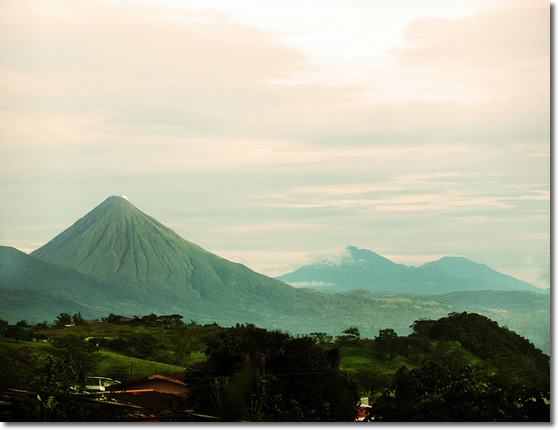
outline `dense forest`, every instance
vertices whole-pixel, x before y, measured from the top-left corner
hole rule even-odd
[[[84,390],[85,377],[96,375],[126,381],[157,374],[177,374],[188,389],[187,406],[165,410],[166,421],[217,421],[302,422],[353,421],[365,410],[363,421],[443,422],[498,421],[550,421],[550,359],[526,339],[482,315],[464,312],[451,314],[438,320],[416,320],[408,336],[400,336],[391,328],[382,329],[373,339],[361,337],[358,327],[348,327],[339,337],[317,332],[295,336],[279,331],[270,331],[247,323],[226,328],[215,324],[199,325],[194,321],[184,322],[181,315],[127,317],[111,314],[99,321],[86,321],[78,314],[61,313],[54,322],[29,325],[24,320],[12,325],[0,320],[0,380],[3,399],[2,421],[137,421],[139,406],[127,405],[105,396],[92,395]],[[361,404],[365,398],[370,407],[363,409]]]

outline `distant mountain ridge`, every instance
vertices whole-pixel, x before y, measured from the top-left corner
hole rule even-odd
[[[540,288],[496,271],[483,264],[479,264],[462,257],[444,257],[437,261],[431,262],[415,267],[398,264],[372,251],[349,246],[346,253],[340,261],[334,262],[325,260],[314,264],[304,266],[292,272],[276,277],[281,281],[300,288],[312,288],[328,292],[346,292],[354,290],[412,294],[441,294],[459,291],[499,290],[543,292]]]

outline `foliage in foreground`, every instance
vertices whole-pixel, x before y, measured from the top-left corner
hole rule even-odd
[[[445,366],[433,361],[427,361],[420,367],[412,370],[402,367],[397,371],[392,386],[374,403],[373,412],[375,421],[400,422],[514,422],[528,421],[550,421],[550,406],[546,403],[550,393],[543,394],[540,390],[505,380],[495,375],[484,377],[468,365],[457,372],[452,372]]]
[[[220,417],[224,420],[279,421],[354,421],[360,396],[370,396],[374,421],[432,422],[507,421],[549,421],[550,381],[550,359],[527,340],[481,315],[464,312],[436,320],[416,320],[409,336],[398,336],[393,329],[380,330],[375,339],[361,338],[358,328],[351,327],[335,338],[324,333],[312,333],[308,336],[298,337],[249,325],[224,328],[214,324],[203,326],[182,323],[180,315],[126,318],[112,315],[103,322],[83,322],[69,327],[66,323],[70,315],[61,315],[50,328],[46,323],[30,326],[23,321],[13,326],[3,324],[3,336],[14,341],[4,341],[0,353],[0,381],[3,386],[30,391],[35,394],[22,394],[13,402],[12,420],[39,421],[61,421],[132,420],[131,416],[117,409],[77,400],[73,393],[87,375],[96,374],[123,380],[136,377],[140,359],[153,359],[162,363],[148,362],[175,369],[171,364],[181,364],[188,369],[185,378],[195,412]],[[24,339],[40,340],[48,337],[49,342],[20,342]]]
[[[267,330],[248,325],[221,332],[207,348],[208,360],[190,369],[185,379],[191,390],[190,395],[194,402],[195,409],[203,413],[219,416],[224,420],[279,421],[322,421],[353,421],[357,411],[359,392],[346,373],[339,370],[340,357],[338,348],[326,348],[319,345],[311,337],[293,338],[286,334]]]

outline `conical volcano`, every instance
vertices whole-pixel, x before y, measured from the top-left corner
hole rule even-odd
[[[106,283],[117,286],[126,297],[135,296],[139,302],[149,303],[148,312],[163,313],[194,311],[198,314],[214,315],[216,310],[227,306],[227,314],[244,315],[247,307],[251,313],[263,314],[270,308],[285,310],[297,295],[304,294],[281,282],[257,273],[246,267],[219,257],[182,238],[173,231],[135,207],[127,198],[113,195],[42,247],[33,252],[32,256],[56,264],[72,268]]]
[[[192,259],[206,257],[210,254],[197,246],[183,239],[173,231],[138,209],[127,198],[120,196],[111,196],[69,228],[42,247],[33,252],[33,256],[53,263],[63,265],[103,279],[116,277],[125,278],[134,284],[171,284],[178,279],[184,280],[191,278],[193,270]]]

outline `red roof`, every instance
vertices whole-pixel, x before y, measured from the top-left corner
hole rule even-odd
[[[107,387],[106,391],[130,391],[149,390],[162,393],[167,393],[181,396],[185,396],[187,394],[188,390],[187,386],[181,381],[171,376],[163,375],[153,375],[148,377],[124,382]]]

